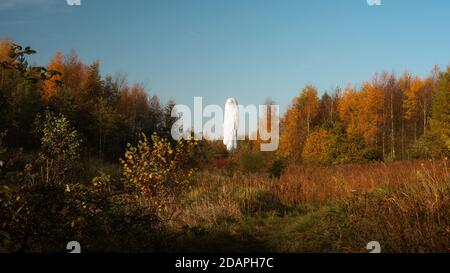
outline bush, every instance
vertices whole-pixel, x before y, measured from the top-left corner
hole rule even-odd
[[[241,142],[237,150],[231,153],[229,157],[230,161],[227,167],[230,176],[233,176],[236,171],[240,171],[247,174],[252,173],[263,173],[267,171],[267,166],[268,158],[267,154],[263,153],[258,150],[254,149],[254,143],[250,141],[246,140]]]
[[[167,221],[173,216],[174,212],[171,206],[173,200],[178,194],[182,193],[185,187],[188,186],[193,174],[193,169],[186,169],[185,167],[188,163],[189,156],[195,143],[192,141],[178,141],[174,148],[167,139],[161,138],[154,134],[151,139],[151,144],[144,134],[137,147],[134,147],[129,144],[125,154],[125,158],[120,160],[123,171],[123,175],[127,184],[138,189],[136,198],[141,199],[150,213],[155,213],[160,221]]]
[[[165,240],[164,229],[154,214],[148,214],[140,205],[140,200],[134,199],[132,195],[113,191],[109,175],[101,174],[86,185],[76,183],[63,185],[58,183],[25,183],[17,188],[4,187],[0,189],[0,245],[0,249],[9,252],[63,252],[68,241],[74,240],[80,242],[83,247],[83,252],[138,251],[155,251],[160,243]]]
[[[449,150],[446,143],[441,139],[437,133],[430,132],[420,137],[412,146],[410,150],[412,157],[416,159],[440,159],[448,154]]]
[[[191,153],[189,161],[189,166],[196,168],[213,168],[214,163],[219,159],[223,159],[229,154],[222,142],[218,141],[211,141],[203,139],[205,140],[198,141]]]
[[[258,152],[247,151],[242,154],[241,155],[240,161],[239,163],[241,171],[245,172],[246,173],[252,173],[263,172],[265,169],[265,160],[262,154]]]
[[[372,147],[367,147],[364,142],[362,138],[354,138],[350,139],[343,139],[339,140],[335,149],[335,155],[332,163],[336,165],[342,164],[361,163],[377,161],[381,161],[382,157],[376,149]],[[384,160],[389,161],[385,156]]]
[[[45,111],[44,115],[38,115],[35,121],[35,127],[34,131],[40,140],[41,148],[38,159],[36,163],[40,168],[40,177],[43,182],[48,182],[52,181],[57,182],[64,182],[67,174],[77,165],[77,161],[80,157],[80,147],[82,142],[77,132],[70,124],[67,118],[63,114],[56,115],[49,111]]]
[[[80,202],[71,200],[71,192],[74,187],[66,179],[68,174],[79,158],[80,141],[76,130],[71,127],[67,119],[61,115],[57,116],[48,111],[42,116],[37,116],[35,123],[35,133],[40,137],[41,147],[38,158],[33,162],[26,165],[23,174],[18,175],[14,185],[8,186],[4,185],[0,191],[1,215],[2,221],[0,229],[5,231],[9,236],[7,247],[11,251],[57,251],[57,245],[64,245],[68,238],[75,236],[74,226],[81,222],[83,206],[79,205]],[[77,204],[76,207],[69,204]]]
[[[24,179],[18,180],[19,183],[10,186],[4,185],[0,187],[0,246],[0,251],[15,252],[62,252],[68,241],[80,241],[85,252],[112,251],[153,251],[165,243],[165,230],[156,214],[152,211],[143,209],[142,198],[134,198],[140,194],[139,190],[118,191],[113,185],[110,174],[102,173],[87,183],[74,183],[66,179],[66,169],[59,168],[76,163],[78,145],[71,145],[78,142],[76,131],[71,130],[64,118],[59,118],[49,114],[42,124],[44,128],[39,128],[42,133],[42,149],[39,156],[34,165],[40,167],[35,171],[32,163],[26,166]],[[53,145],[49,140],[58,137],[60,142]],[[53,125],[55,130],[49,129]]]
[[[286,168],[287,164],[286,164],[285,160],[281,159],[277,159],[275,160],[274,160],[268,171],[270,176],[273,178],[280,178]]]

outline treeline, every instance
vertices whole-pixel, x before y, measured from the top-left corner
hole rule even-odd
[[[429,77],[423,78],[406,73],[398,77],[394,74],[385,72],[375,75],[370,82],[365,82],[359,87],[349,86],[343,90],[336,88],[330,96],[327,92],[319,99],[317,89],[310,85],[304,88],[299,96],[295,98],[281,121],[280,155],[293,161],[320,164],[337,164],[355,162],[400,160],[420,158],[441,158],[448,155],[450,148],[450,67],[445,71],[441,71],[436,66]]]
[[[102,77],[100,73],[100,64],[97,60],[91,64],[87,64],[81,61],[74,50],[65,55],[58,51],[44,70],[49,71],[55,71],[50,80],[41,80],[29,81],[24,79],[21,69],[10,69],[10,65],[27,70],[33,71],[37,67],[31,67],[26,60],[27,55],[35,53],[33,50],[20,55],[12,56],[11,51],[14,47],[13,41],[4,38],[0,43],[0,99],[0,126],[2,133],[7,130],[5,142],[10,147],[33,149],[37,147],[36,138],[30,137],[33,127],[33,122],[38,114],[48,109],[52,112],[60,113],[67,117],[83,138],[84,152],[103,160],[109,160],[117,162],[118,157],[122,156],[127,143],[136,143],[143,133],[150,135],[156,133],[161,136],[168,137],[174,119],[170,116],[175,103],[172,99],[166,105],[162,104],[157,96],[148,96],[144,86],[140,84],[129,85],[125,76],[120,74]]]
[[[275,158],[294,163],[335,164],[370,161],[384,161],[423,158],[441,158],[448,155],[450,146],[450,66],[444,72],[435,67],[429,77],[423,78],[406,73],[400,76],[385,72],[375,75],[371,81],[365,82],[358,87],[349,85],[343,90],[338,87],[330,93],[326,92],[319,98],[317,88],[307,85],[294,100],[282,118],[279,150],[274,154],[269,155],[271,161]],[[36,138],[30,137],[37,115],[47,109],[67,117],[83,138],[83,150],[88,156],[115,162],[123,153],[128,143],[137,143],[143,133],[149,136],[155,133],[160,136],[170,138],[170,130],[175,119],[170,116],[175,103],[172,99],[164,106],[157,96],[149,97],[141,84],[128,85],[125,75],[119,75],[101,77],[100,72],[100,63],[96,61],[89,65],[80,60],[74,50],[67,54],[57,53],[45,68],[40,68],[40,73],[35,81],[24,80],[24,71],[36,71],[26,61],[27,54],[35,53],[23,51],[12,59],[10,53],[14,46],[12,40],[2,39],[0,45],[0,132],[5,133],[7,147],[37,148]],[[202,141],[197,157],[204,161],[212,158],[216,152],[223,153],[223,148],[217,143]],[[8,69],[8,64],[18,65],[18,69]],[[247,149],[247,144],[243,142],[241,149]]]

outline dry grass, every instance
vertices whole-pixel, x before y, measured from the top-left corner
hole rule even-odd
[[[208,227],[212,229],[227,222],[236,222],[245,223],[260,213],[276,213],[281,217],[268,227],[269,233],[288,232],[283,230],[275,231],[274,225],[288,218],[290,209],[306,208],[304,212],[312,222],[309,228],[318,230],[305,230],[306,234],[295,235],[304,241],[335,240],[340,242],[331,249],[311,248],[316,251],[361,251],[360,245],[367,240],[382,240],[386,250],[394,252],[411,252],[450,251],[450,174],[448,161],[422,161],[420,162],[396,162],[388,164],[383,163],[326,167],[314,167],[290,166],[280,179],[273,179],[264,174],[235,174],[230,177],[219,171],[214,172],[206,171],[199,174],[197,184],[193,186],[180,204],[182,213],[178,219],[183,225]],[[307,251],[311,250],[293,246],[287,251]],[[331,234],[329,238],[323,238],[322,234]],[[275,247],[279,252],[287,249]],[[335,233],[336,228],[340,230],[339,234]]]
[[[332,167],[319,167],[315,168],[293,167],[284,175],[278,183],[272,184],[272,189],[283,197],[286,202],[293,204],[298,204],[316,202],[326,202],[347,197],[353,194],[372,192],[375,189],[382,187],[388,190],[392,190],[407,186],[414,184],[420,184],[424,182],[424,178],[428,181],[438,183],[449,179],[449,171],[446,162],[395,162],[390,164],[381,163],[361,165],[351,165]]]

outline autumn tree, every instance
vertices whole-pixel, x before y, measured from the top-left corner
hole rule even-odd
[[[162,115],[163,119],[162,121],[162,125],[159,131],[159,134],[164,137],[168,138],[172,143],[173,145],[175,142],[171,135],[171,131],[172,127],[179,117],[178,115],[172,116],[173,109],[175,108],[176,104],[175,100],[171,97],[167,102],[163,108]]]
[[[131,87],[132,88],[126,86],[119,94],[118,108],[118,112],[125,117],[129,127],[131,131],[133,142],[135,142],[139,139],[140,135],[146,127],[148,119],[149,108],[148,101],[148,97],[146,93],[145,89],[142,85],[136,84]]]
[[[0,89],[4,90],[3,89],[5,86],[6,82],[9,77],[9,75],[12,71],[6,69],[5,64],[9,63],[13,60],[12,59],[9,55],[11,50],[13,46],[13,42],[9,39],[0,39],[0,74],[1,72],[0,79]]]
[[[401,123],[403,119],[402,110],[403,92],[398,86],[398,82],[396,76],[392,73],[382,72],[378,80],[383,89],[384,98],[383,125],[383,156],[386,160],[388,158],[393,160],[397,159],[398,153],[398,146],[399,128],[402,128]]]
[[[13,75],[14,71],[6,69],[6,67],[2,64],[11,62],[11,58],[9,56],[10,51],[12,47],[12,41],[8,39],[0,39],[0,100],[0,127],[4,129],[7,128],[10,121],[10,116],[8,115],[9,111],[10,103],[10,95],[12,91],[13,79],[14,79]]]
[[[333,120],[334,110],[335,110],[333,106],[333,99],[326,91],[322,96],[320,100],[319,111],[318,110],[317,120],[318,124],[323,125]]]
[[[10,144],[17,147],[25,146],[30,147],[36,144],[32,139],[28,137],[31,127],[32,122],[30,122],[43,107],[43,104],[40,97],[40,90],[43,83],[44,82],[52,79],[56,72],[40,66],[30,65],[28,61],[28,57],[36,53],[36,51],[28,47],[23,47],[9,40],[5,40],[0,43],[0,61],[1,76],[0,95],[1,115],[0,119],[2,129],[8,129],[7,142]]]
[[[305,143],[302,154],[304,162],[308,164],[329,164],[333,163],[336,150],[336,137],[331,134],[327,131],[322,129],[319,129],[309,135]]]
[[[405,120],[411,122],[413,125],[413,130],[414,142],[417,138],[417,127],[419,119],[421,112],[420,106],[421,98],[421,94],[423,91],[425,84],[423,80],[418,77],[410,79],[405,89],[404,94],[403,106],[404,112],[404,116]],[[403,82],[406,82],[408,80],[403,79]]]
[[[46,102],[48,102],[51,98],[60,94],[62,86],[62,76],[64,73],[64,58],[63,53],[58,51],[48,65],[48,69],[59,71],[62,74],[55,75],[54,80],[52,81],[48,81],[44,82],[43,86],[42,99]]]
[[[88,70],[88,66],[79,58],[75,50],[71,50],[65,57],[64,64],[64,69],[65,73],[63,74],[63,78],[64,86],[67,90],[69,94],[76,98],[82,93],[82,87],[85,86],[85,82],[87,77]]]
[[[450,150],[450,65],[446,72],[442,72],[439,77],[437,88],[436,92],[433,98],[433,103],[431,123],[431,127],[432,131],[436,133],[440,138],[447,146],[447,154]]]
[[[281,124],[282,132],[281,130],[280,141],[279,154],[294,161],[300,161],[304,143],[306,139],[315,125],[313,121],[316,119],[319,111],[319,101],[316,88],[308,84],[302,91],[299,97],[295,98],[291,106],[282,119]]]
[[[159,99],[157,96],[152,96],[152,97],[149,102],[149,125],[148,129],[151,134],[155,133],[159,133],[161,132],[164,125],[164,116],[162,113],[164,112],[164,108]]]
[[[343,93],[338,106],[338,111],[339,117],[343,124],[346,129],[346,132],[349,137],[356,137],[360,134],[358,126],[358,119],[360,100],[360,95],[350,86],[348,86]]]
[[[359,114],[357,115],[358,121],[359,132],[360,132],[365,144],[369,149],[373,151],[377,151],[380,141],[380,125],[382,121],[382,116],[384,96],[381,87],[376,84],[366,83],[362,86],[360,93],[361,99],[360,104]]]
[[[319,111],[319,100],[317,94],[317,89],[309,84],[302,92],[299,98],[297,106],[303,113],[303,119],[306,125],[306,131],[307,135],[309,135],[313,126],[313,121],[316,117]]]

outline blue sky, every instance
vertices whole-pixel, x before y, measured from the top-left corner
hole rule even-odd
[[[314,84],[320,92],[337,85],[344,86],[348,83],[360,83],[371,78],[374,72],[385,70],[401,73],[406,69],[414,74],[427,75],[435,64],[445,67],[450,60],[450,0],[382,0],[382,6],[369,6],[365,0],[199,0],[82,0],[82,5],[78,7],[66,5],[66,0],[0,0],[0,37],[7,36],[22,44],[29,45],[40,52],[32,61],[45,65],[57,49],[67,53],[73,47],[84,61],[90,62],[98,58],[102,64],[102,74],[127,73],[130,82],[138,82],[146,85],[151,95],[156,94],[164,101],[172,97],[179,103],[192,105],[194,96],[203,96],[205,103],[222,105],[228,97],[235,96],[241,104],[262,104],[267,97],[272,97],[284,109],[307,83]]]

